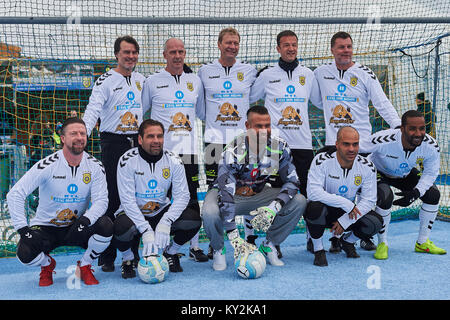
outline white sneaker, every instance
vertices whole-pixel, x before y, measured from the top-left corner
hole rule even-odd
[[[266,257],[269,263],[274,266],[284,266],[284,262],[279,259],[278,256],[277,251],[274,245],[270,242],[265,241],[259,246],[259,251],[263,253]]]
[[[213,255],[213,269],[217,271],[222,271],[226,269],[227,268],[226,259],[226,254],[225,256],[226,251],[225,247],[219,250],[214,250]]]

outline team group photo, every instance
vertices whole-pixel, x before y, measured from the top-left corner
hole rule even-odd
[[[411,88],[412,107],[397,104],[395,89],[385,86],[387,81],[402,82],[376,66],[372,69],[356,51],[363,40],[350,29],[330,24],[323,44],[329,57],[313,66],[302,57],[303,49],[311,39],[294,28],[271,29],[271,53],[276,59],[255,64],[240,56],[249,36],[240,25],[224,25],[211,36],[209,60],[198,59],[198,49],[188,46],[190,34],[171,34],[159,40],[160,63],[153,66],[150,73],[139,67],[147,64],[147,40],[132,32],[118,34],[104,43],[112,62],[88,82],[83,79],[83,98],[66,98],[80,107],[62,106],[68,111],[50,119],[30,118],[46,131],[26,139],[35,141],[19,176],[12,171],[1,201],[11,225],[1,231],[15,241],[14,248],[0,264],[8,261],[7,274],[16,268],[23,285],[46,293],[36,299],[66,299],[59,295],[70,290],[69,299],[77,299],[77,290],[67,289],[98,290],[79,299],[113,299],[120,287],[152,291],[151,296],[131,295],[128,299],[185,299],[215,300],[224,286],[224,300],[331,299],[327,293],[341,281],[352,281],[352,269],[363,274],[360,281],[365,290],[380,289],[383,282],[395,292],[386,299],[418,299],[418,295],[408,295],[410,284],[396,287],[387,270],[404,268],[429,267],[417,272],[418,278],[435,276],[438,283],[446,277],[430,270],[445,269],[449,249],[448,212],[449,188],[446,182],[449,147],[445,121],[449,119],[450,106],[441,107],[440,92],[429,102],[431,89]],[[325,295],[301,293],[303,282],[307,282]],[[255,295],[250,287],[262,283],[261,291],[271,291],[272,295]],[[448,93],[448,69],[440,83],[438,89]],[[15,140],[13,150],[20,150],[20,129],[14,129]],[[15,153],[2,166],[20,166]],[[177,287],[189,293],[189,287],[204,295],[177,294]],[[356,293],[340,295],[336,299],[361,299]],[[450,291],[423,296],[447,299]],[[269,287],[278,280],[285,284],[285,293],[281,286]],[[366,299],[383,299],[382,295],[371,296],[367,292]],[[241,286],[242,292],[230,293]]]

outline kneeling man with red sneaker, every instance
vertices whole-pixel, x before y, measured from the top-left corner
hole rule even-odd
[[[17,256],[20,262],[25,265],[41,267],[39,286],[48,286],[53,284],[53,277],[56,261],[48,254],[59,246],[80,246],[86,250],[77,264],[76,274],[87,285],[94,285],[99,283],[93,274],[92,263],[108,246],[111,240],[113,232],[113,222],[104,214],[108,204],[108,195],[106,185],[106,178],[103,166],[100,161],[84,151],[87,141],[86,127],[82,119],[74,118],[68,118],[61,128],[61,140],[63,148],[36,163],[13,187],[7,195],[7,201],[13,225],[21,237],[17,247]],[[25,208],[25,202],[27,198],[36,188],[39,188],[39,203],[34,216],[28,224]]]

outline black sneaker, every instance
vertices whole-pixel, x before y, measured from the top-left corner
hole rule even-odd
[[[372,239],[367,239],[369,240],[361,240],[360,243],[360,247],[365,250],[369,251],[373,251],[376,250],[377,246],[370,240]]]
[[[212,247],[211,248],[211,244],[210,246],[209,244],[208,251],[207,255],[208,259],[213,260],[213,251],[214,251]]]
[[[313,264],[317,266],[328,266],[328,265],[326,257],[326,253],[323,249],[316,252],[314,252],[314,256],[315,256]]]
[[[182,272],[183,270],[180,264],[179,255],[177,254],[171,255],[164,251],[163,256],[166,258],[169,265],[169,268],[170,272]]]
[[[347,242],[341,238],[340,241],[341,246],[347,256],[347,258],[359,258],[360,256],[356,251],[354,244],[352,243]]]
[[[307,247],[306,245],[307,251],[309,251],[310,253],[314,253],[313,244],[312,240],[310,237],[307,241]]]
[[[114,263],[105,263],[101,266],[101,270],[104,272],[114,272],[115,270],[115,268]]]
[[[201,248],[195,247],[197,248],[190,248],[189,253],[189,258],[192,259],[197,262],[205,262],[209,260],[208,256],[204,254],[203,250],[199,249]]]
[[[129,261],[123,261],[121,266],[121,270],[122,278],[126,279],[129,278],[135,278],[136,276],[136,272],[134,266],[134,264],[132,260],[127,260]]]
[[[342,246],[340,242],[340,239],[335,237],[331,237],[329,240],[331,243],[329,250],[330,253],[339,253],[341,252],[341,248]]]
[[[100,255],[98,259],[98,266],[101,266],[102,271],[105,272],[114,272],[115,268],[114,264],[117,254],[117,250],[114,246],[110,244]]]

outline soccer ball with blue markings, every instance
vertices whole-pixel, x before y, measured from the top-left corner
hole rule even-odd
[[[140,278],[143,282],[152,284],[159,283],[164,281],[166,275],[169,271],[169,267],[168,263],[166,259],[163,255],[152,255],[141,258],[138,264],[137,270]]]
[[[252,253],[239,256],[239,258],[235,260],[235,268],[239,276],[246,279],[253,279],[258,278],[264,273],[266,266],[266,260],[264,256],[260,251],[257,250]]]

